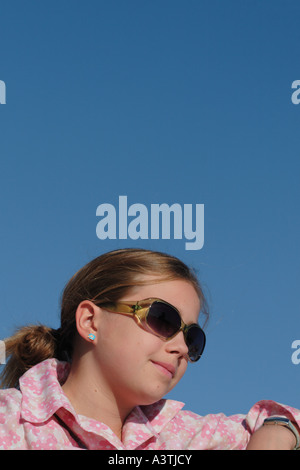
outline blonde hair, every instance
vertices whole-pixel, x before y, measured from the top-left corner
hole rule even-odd
[[[5,340],[6,354],[9,358],[0,377],[0,387],[17,387],[19,379],[27,370],[38,363],[50,358],[56,358],[60,360],[71,360],[75,336],[77,331],[75,314],[78,306],[83,300],[92,300],[98,305],[110,301],[117,301],[131,289],[136,286],[146,285],[149,281],[145,280],[145,275],[152,275],[157,276],[157,282],[179,279],[188,281],[192,284],[199,297],[201,304],[201,311],[205,316],[205,324],[208,317],[208,306],[202,289],[195,273],[176,257],[164,253],[142,249],[133,249],[129,248],[108,252],[92,260],[77,272],[69,281],[64,289],[61,300],[61,326],[57,330],[41,325],[34,325],[22,327],[11,337]]]

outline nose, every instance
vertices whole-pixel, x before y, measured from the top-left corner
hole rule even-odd
[[[185,341],[184,336],[182,331],[181,331],[170,340],[165,343],[166,347],[166,351],[173,354],[177,354],[179,356],[183,356],[187,355],[188,351],[188,348]]]

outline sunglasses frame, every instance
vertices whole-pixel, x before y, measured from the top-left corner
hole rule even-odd
[[[196,360],[192,361],[187,353],[187,356],[190,362],[195,362],[199,360],[204,350],[206,341],[205,333],[198,323],[193,323],[188,325],[184,323],[178,309],[169,303],[159,298],[150,298],[137,301],[106,302],[98,306],[110,312],[124,315],[132,317],[136,320],[139,326],[165,341],[168,341],[175,337],[182,330],[186,342],[188,330],[192,327],[196,327],[201,330],[204,342],[202,352]],[[147,322],[147,317],[151,307],[154,302],[162,303],[172,308],[178,313],[181,323],[180,327],[174,334],[169,337],[167,337],[160,335],[149,326]]]

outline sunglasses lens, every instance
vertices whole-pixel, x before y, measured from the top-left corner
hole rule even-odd
[[[171,337],[179,331],[181,327],[181,318],[178,312],[172,306],[159,301],[156,301],[152,303],[147,316],[147,323],[153,332],[166,339]],[[191,362],[195,362],[199,360],[204,350],[206,339],[204,332],[198,325],[192,325],[186,330],[185,339],[188,349],[188,355]]]
[[[186,343],[188,347],[189,351],[188,352],[189,357],[192,362],[195,362],[200,359],[204,349],[206,340],[205,335],[202,329],[197,326],[191,326],[188,330],[186,336]]]
[[[163,303],[164,302],[155,301],[151,306],[148,313],[147,320],[148,326],[156,333],[164,338],[168,338],[175,334],[180,329],[181,325],[181,320],[179,315],[173,307]]]

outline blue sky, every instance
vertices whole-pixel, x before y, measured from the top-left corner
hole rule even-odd
[[[222,412],[226,414],[245,413],[257,400],[268,398],[300,408],[299,385],[300,366],[292,363],[292,342],[300,339],[299,300],[300,255],[299,188],[300,107],[292,103],[292,82],[300,79],[299,54],[299,1],[191,0],[187,2],[175,0],[53,1],[47,2],[10,0],[1,2],[1,55],[0,78],[6,85],[6,104],[0,106],[0,153],[1,275],[0,339],[9,336],[16,326],[37,322],[59,327],[59,300],[63,287],[73,273],[92,258],[106,251],[125,246],[136,246],[170,252],[196,269],[207,294],[212,314],[207,329],[207,346],[203,359],[189,368],[185,377],[169,397],[186,402],[186,408],[201,414]],[[118,197],[127,195],[129,205],[140,202],[150,210],[151,204],[205,204],[205,243],[201,250],[186,250],[184,240],[130,240],[100,240],[96,235],[96,208],[103,203],[118,205]]]

